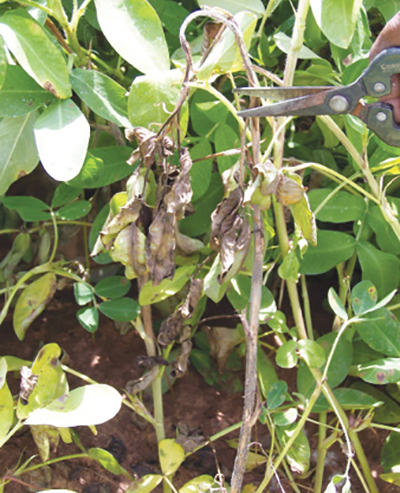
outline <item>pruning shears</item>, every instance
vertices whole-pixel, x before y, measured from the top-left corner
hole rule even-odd
[[[400,126],[395,122],[392,105],[382,102],[377,102],[370,104],[366,104],[361,100],[365,96],[377,98],[390,94],[392,89],[391,76],[400,73],[400,47],[391,47],[381,52],[370,64],[360,77],[350,85],[337,87],[331,86],[256,87],[236,88],[235,92],[247,95],[280,101],[269,105],[249,109],[238,112],[238,116],[247,117],[292,116],[303,116],[349,114],[356,116],[383,141],[390,145],[400,147]]]

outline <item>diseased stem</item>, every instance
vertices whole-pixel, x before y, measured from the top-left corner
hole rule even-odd
[[[258,207],[254,207],[253,217],[254,231],[254,260],[252,273],[251,300],[249,323],[243,317],[243,323],[245,330],[247,347],[246,352],[246,367],[245,386],[244,403],[242,423],[237,450],[231,484],[231,493],[240,493],[242,485],[252,428],[256,414],[257,370],[257,353],[259,318],[259,313],[261,301],[261,291],[263,279],[263,272],[262,268],[264,256],[264,239],[262,219],[262,213]]]

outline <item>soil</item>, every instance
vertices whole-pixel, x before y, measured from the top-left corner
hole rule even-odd
[[[140,377],[142,370],[136,365],[136,357],[145,354],[145,348],[138,334],[133,330],[122,336],[111,321],[104,317],[101,321],[100,328],[94,337],[81,328],[75,317],[76,308],[70,289],[59,293],[39,319],[29,328],[25,340],[21,343],[14,334],[10,316],[3,325],[1,336],[1,353],[31,359],[43,344],[57,342],[70,356],[69,366],[97,381],[112,385],[123,392],[127,381]],[[209,386],[193,367],[189,367],[188,373],[176,382],[172,390],[165,395],[165,411],[166,433],[168,437],[177,437],[177,428],[185,425],[206,438],[240,421],[241,417],[242,396],[238,393],[220,392]],[[97,427],[97,436],[93,435],[88,428],[78,428],[79,436],[84,447],[102,447],[113,453],[125,468],[135,477],[158,472],[156,440],[151,426],[144,427],[124,405],[118,415],[110,421]],[[5,493],[22,493],[48,488],[65,488],[81,493],[123,493],[130,482],[122,476],[115,477],[93,461],[75,459],[57,463],[43,469],[16,478],[5,487]],[[220,471],[229,482],[234,460],[234,450],[227,445],[225,439],[237,437],[239,433],[235,432],[191,455],[179,469],[174,479],[175,486],[179,487],[192,478],[202,474],[216,475]],[[17,464],[38,453],[30,432],[27,428],[8,441],[0,451],[0,474],[12,476],[12,471]],[[379,458],[380,449],[386,434],[376,433],[369,429],[362,432],[361,437],[370,464],[375,476],[380,473]],[[332,448],[327,455],[327,477],[343,473],[347,457],[339,448]],[[253,438],[268,450],[269,438],[262,424],[255,426]],[[51,457],[58,457],[81,452],[75,444],[61,444]],[[260,466],[245,476],[245,483],[259,484],[263,478],[264,466]],[[282,476],[279,483],[276,478],[269,491],[273,493],[294,491]],[[297,478],[301,491],[312,491],[311,479]],[[378,479],[380,492],[393,493],[400,490]],[[312,449],[316,449],[316,430],[311,426],[307,430]],[[69,374],[68,379],[71,387],[82,385],[82,381]],[[365,491],[354,476],[352,493]],[[18,381],[8,378],[13,392],[18,392]],[[295,374],[291,375],[289,385],[294,384]],[[280,377],[288,379],[288,371]],[[317,456],[315,451],[313,457],[314,464]],[[32,463],[40,461],[36,457]]]

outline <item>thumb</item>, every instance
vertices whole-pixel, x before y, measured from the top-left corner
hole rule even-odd
[[[369,56],[371,61],[375,56],[386,48],[400,46],[400,11],[389,21],[383,29],[380,34],[375,41],[371,48]]]

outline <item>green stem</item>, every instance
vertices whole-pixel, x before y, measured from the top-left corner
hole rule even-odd
[[[400,241],[400,224],[395,214],[369,168],[368,163],[364,161],[350,140],[334,121],[330,116],[320,116],[321,119],[337,137],[344,146],[359,167],[371,190],[376,202],[377,201],[380,207],[382,213],[385,218]]]
[[[317,459],[317,463],[315,475],[314,489],[314,493],[319,493],[322,491],[322,487],[324,468],[325,460],[327,449],[325,445],[326,434],[327,414],[328,413],[324,412],[319,415],[318,441]]]
[[[47,7],[33,0],[21,0],[17,2],[23,5],[27,5],[41,10],[46,13],[46,14],[51,16],[52,14],[52,10]]]
[[[296,427],[289,439],[285,444],[280,453],[276,459],[274,459],[273,468],[268,468],[264,478],[260,485],[256,491],[256,493],[261,493],[265,491],[274,474],[274,470],[277,470],[280,465],[295,441],[301,432],[304,427],[308,417],[311,412],[313,407],[321,392],[321,384],[317,385]]]
[[[301,284],[303,301],[305,320],[308,338],[312,341],[314,338],[313,327],[312,322],[310,302],[308,292],[307,284],[305,275],[301,275]]]

